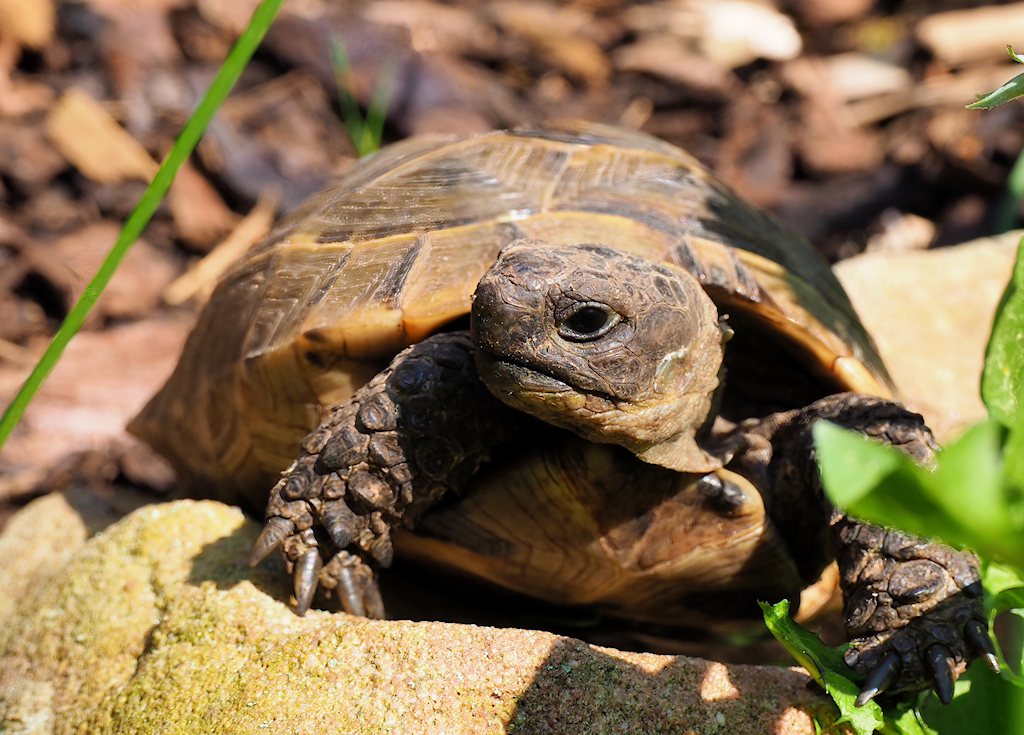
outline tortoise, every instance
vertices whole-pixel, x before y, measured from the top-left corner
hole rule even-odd
[[[933,688],[948,703],[955,678],[975,656],[996,667],[974,555],[847,518],[825,500],[814,458],[812,427],[826,419],[894,445],[926,464],[937,447],[922,418],[899,405],[890,377],[837,279],[812,246],[736,196],[684,151],[643,134],[588,123],[469,137],[415,137],[393,145],[353,165],[339,181],[298,208],[227,273],[203,311],[171,378],[128,427],[167,457],[193,492],[265,513],[266,524],[249,562],[256,564],[280,545],[295,579],[297,612],[304,615],[318,586],[333,590],[349,614],[385,617],[376,577],[398,555],[557,605],[585,605],[637,626],[738,631],[759,621],[758,600],[790,599],[805,619],[823,608],[837,576],[845,601],[849,665],[866,676],[858,704],[879,695]]]

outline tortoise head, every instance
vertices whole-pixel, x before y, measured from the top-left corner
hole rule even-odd
[[[696,433],[708,419],[722,361],[725,336],[714,304],[691,274],[620,251],[594,244],[556,246],[533,240],[519,240],[506,247],[478,284],[472,304],[471,327],[477,346],[476,360],[480,376],[492,393],[509,405],[596,442],[620,444],[648,462],[687,472],[706,472],[721,466],[721,462],[697,446]]]

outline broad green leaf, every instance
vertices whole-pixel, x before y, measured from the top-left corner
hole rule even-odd
[[[1024,248],[1018,246],[1017,258],[1010,281],[1005,290],[997,310],[987,348],[981,384],[982,397],[992,417],[1012,428],[1024,428],[1024,406],[1021,398],[1024,387]]]
[[[843,648],[834,649],[827,646],[814,634],[801,627],[789,617],[789,602],[784,600],[774,605],[760,603],[767,627],[789,652],[829,694],[839,708],[841,716],[837,722],[846,722],[860,735],[869,735],[882,727],[884,720],[881,708],[874,702],[870,702],[863,707],[855,707],[855,700],[859,693],[859,686],[850,678],[858,676],[843,661]]]
[[[894,717],[891,724],[894,732],[900,735],[939,735],[936,731],[926,725],[923,721],[920,713],[917,708],[911,708],[902,712],[898,717]],[[888,733],[888,728],[882,731]]]
[[[1002,440],[1005,432],[997,422],[989,420],[973,426],[938,454],[934,472],[921,472],[921,478],[930,490],[931,496],[949,515],[971,531],[974,538],[962,539],[960,543],[972,546],[987,538],[999,528],[1004,532],[1009,528],[1006,513],[1006,497],[1003,482]]]
[[[827,670],[823,672],[825,689],[839,708],[842,716],[837,723],[848,723],[858,735],[868,735],[883,728],[885,720],[881,707],[874,701],[868,702],[864,707],[856,707],[855,701],[859,693],[859,687],[853,681],[834,672]]]
[[[958,682],[970,682],[970,689],[955,697],[952,703],[944,706],[933,696],[926,697],[920,708],[921,716],[927,725],[942,735],[1020,735],[1024,730],[1024,689],[1014,685],[992,672],[980,662],[975,661]]]
[[[819,422],[813,429],[823,482],[833,502],[840,507],[849,508],[875,489],[880,482],[904,464],[905,457],[874,442],[867,441],[863,436],[826,422]]]
[[[1004,447],[1004,478],[1013,502],[1009,511],[1015,515],[1015,521],[1018,528],[1024,528],[1024,419],[1018,418],[1015,423],[1015,427],[1009,431]],[[1018,404],[1018,414],[1024,413],[1024,400]]]
[[[1017,596],[1006,597],[1007,604],[1003,607],[995,609],[996,613],[1016,607],[1024,607],[1024,571],[1009,565],[995,561],[990,561],[982,565],[982,582],[990,599],[995,599],[1005,594]]]
[[[857,677],[856,673],[847,666],[843,658],[844,648],[834,649],[824,644],[817,635],[803,628],[789,616],[789,600],[784,600],[772,605],[759,601],[768,629],[815,679],[822,683],[819,674],[822,669],[832,670],[850,677]]]
[[[884,447],[859,434],[823,424],[815,428],[816,446],[826,492],[832,501],[855,517],[877,524],[896,527],[927,538],[940,539],[954,546],[971,548],[988,556],[1020,564],[1024,563],[1024,537],[1020,493],[1007,485],[1004,479],[1000,441],[1005,431],[997,422],[987,421],[973,427],[939,454],[934,472],[923,468],[895,449]]]

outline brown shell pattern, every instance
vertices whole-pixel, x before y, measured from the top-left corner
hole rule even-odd
[[[381,369],[397,351],[467,313],[474,286],[504,245],[524,236],[557,244],[596,242],[693,271],[725,312],[742,312],[767,326],[834,388],[891,396],[889,378],[836,278],[814,249],[724,188],[687,153],[643,134],[590,125],[542,131],[498,132],[468,139],[414,138],[389,147],[353,166],[341,180],[300,207],[230,272],[216,290],[188,342],[174,375],[129,428],[169,456],[183,475],[198,483],[223,486],[223,499],[271,479],[292,460],[297,442],[317,423],[320,406],[340,402]]]

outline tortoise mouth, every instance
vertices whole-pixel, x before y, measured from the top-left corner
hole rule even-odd
[[[489,390],[502,400],[508,397],[519,397],[530,394],[556,394],[579,393],[579,390],[568,383],[525,363],[514,361],[487,351],[478,347],[476,360],[478,372],[482,380]]]

